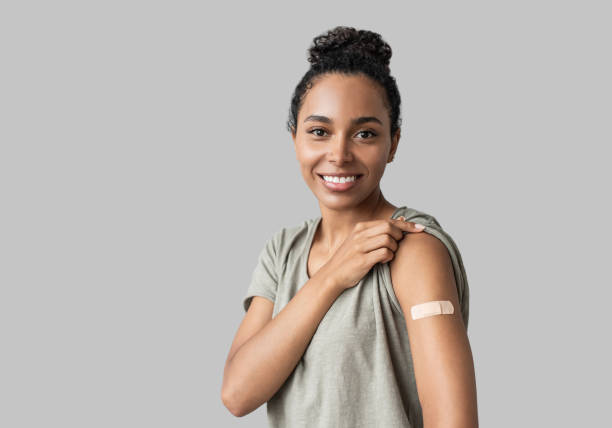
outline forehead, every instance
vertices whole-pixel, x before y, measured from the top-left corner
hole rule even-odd
[[[313,114],[326,116],[335,121],[346,122],[355,117],[364,116],[375,116],[384,121],[388,120],[385,107],[383,90],[377,82],[364,75],[345,75],[336,73],[321,76],[307,93],[299,113],[301,119]]]

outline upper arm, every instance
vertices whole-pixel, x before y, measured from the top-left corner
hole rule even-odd
[[[400,242],[390,266],[392,285],[405,317],[408,332],[417,388],[425,420],[453,423],[460,421],[469,426],[476,426],[476,396],[475,377],[472,356],[466,329],[461,314],[452,263],[446,246],[436,237],[425,232],[417,234],[406,234]],[[454,307],[454,313],[427,317],[413,320],[410,313],[411,306],[434,300],[450,300]]]
[[[274,303],[265,297],[259,296],[254,296],[246,313],[236,333],[229,351],[226,361],[230,360],[238,349],[247,341],[262,329],[272,318]]]

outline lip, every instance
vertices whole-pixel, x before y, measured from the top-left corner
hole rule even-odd
[[[351,182],[339,183],[334,183],[325,181],[322,175],[317,173],[318,176],[324,187],[331,191],[336,192],[343,192],[348,190],[354,187],[359,183],[364,174],[325,174],[323,175],[339,176],[339,177],[356,175],[357,176],[355,180]]]
[[[342,177],[359,176],[364,174],[356,173],[316,173],[322,176],[333,176]]]

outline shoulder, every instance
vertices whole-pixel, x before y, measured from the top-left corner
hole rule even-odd
[[[436,218],[432,215],[413,208],[403,207],[397,211],[397,216],[404,216],[406,220],[427,226],[424,231],[416,233],[405,233],[404,237],[399,241],[394,257],[389,266],[394,290],[398,296],[398,301],[401,294],[406,294],[404,289],[409,287],[412,292],[419,290],[430,294],[438,292],[456,292],[453,263],[447,243],[441,239],[447,237]]]
[[[277,230],[274,235],[276,239],[283,240],[289,240],[301,235],[307,232],[310,228],[315,220],[316,219],[307,219],[297,224],[285,226]]]
[[[395,217],[404,216],[406,220],[425,225],[425,231],[417,233],[407,233],[399,243],[398,249],[390,265],[391,280],[398,302],[401,306],[409,303],[406,288],[410,292],[419,293],[442,294],[450,296],[458,296],[458,302],[452,301],[454,306],[460,310],[464,325],[467,327],[469,316],[469,289],[467,276],[460,250],[454,239],[433,215],[416,209],[403,206],[396,211]],[[419,298],[420,294],[413,297]]]
[[[304,220],[298,224],[281,227],[271,234],[265,245],[277,258],[282,259],[286,258],[289,254],[300,250],[305,243],[311,229],[316,226],[316,218]]]
[[[401,206],[403,207],[398,208],[394,214],[395,218],[402,216],[408,221],[419,223],[428,226],[440,227],[440,224],[434,216],[423,211],[405,206]]]
[[[399,243],[393,259],[389,266],[393,288],[404,314],[409,313],[410,306],[432,300],[451,300],[455,308],[459,309],[459,302],[453,270],[453,264],[446,245],[434,235],[425,231],[417,233],[407,233]]]

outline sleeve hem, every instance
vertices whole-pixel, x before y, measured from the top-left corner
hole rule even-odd
[[[268,293],[264,292],[253,292],[255,293],[250,293],[243,298],[243,308],[246,314],[250,306],[253,297],[258,296],[263,297],[269,300],[273,303],[275,303],[275,297]]]

